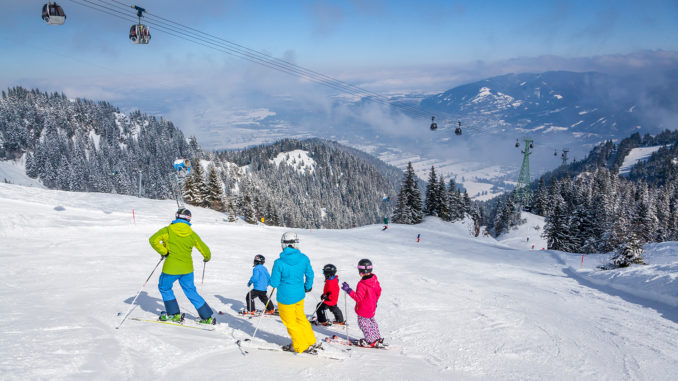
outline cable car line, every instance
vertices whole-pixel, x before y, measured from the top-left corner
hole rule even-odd
[[[419,117],[427,117],[431,114],[418,108],[404,104],[395,102],[384,96],[361,88],[288,62],[281,59],[274,58],[246,47],[175,22],[170,21],[158,16],[146,12],[146,22],[159,30],[172,36],[210,48],[255,63],[327,86],[336,90],[358,96],[374,102],[395,107]],[[74,3],[132,22],[133,16],[116,8],[112,8],[101,0],[97,2],[86,0],[70,0]],[[118,1],[112,0],[127,9],[134,8]],[[208,37],[200,37],[185,30],[190,30]],[[87,3],[92,5],[83,4],[79,1]],[[151,19],[159,19],[160,21]]]
[[[163,28],[162,31],[176,37],[229,54],[238,56],[240,58],[256,63],[300,77],[321,83],[345,93],[347,92],[356,95],[364,96],[365,91],[359,92],[352,88],[347,88],[334,83],[329,83],[320,79],[311,77],[307,74],[298,71],[290,72],[290,67],[282,67],[271,61],[271,58],[260,53],[261,57],[254,57],[245,53],[246,57],[242,57],[243,52],[237,51],[233,52],[233,49],[214,42],[204,38],[197,37],[192,34],[188,35],[176,27],[164,25],[164,23],[148,23]],[[375,99],[370,97],[369,100],[391,106],[400,107],[402,110],[402,105],[389,101],[386,97]],[[410,107],[407,111],[415,112],[419,115],[423,115],[421,110]],[[94,5],[111,10],[115,12],[122,13],[122,12],[97,4]],[[81,0],[93,4],[91,1],[86,0]],[[202,42],[210,44],[210,46],[200,43]],[[181,34],[179,37],[176,33]],[[171,31],[175,33],[168,32]],[[199,40],[200,42],[194,40]]]

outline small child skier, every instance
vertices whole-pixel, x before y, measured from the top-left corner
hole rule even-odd
[[[247,285],[248,287],[253,285],[253,289],[248,292],[246,296],[247,311],[243,311],[243,314],[255,314],[255,304],[254,300],[258,297],[260,301],[264,304],[265,313],[269,314],[273,314],[275,310],[273,302],[268,300],[267,293],[270,277],[268,270],[264,265],[265,261],[265,257],[259,254],[254,257],[252,275]]]
[[[321,299],[322,301],[316,306],[317,314],[316,325],[327,325],[338,324],[342,325],[345,323],[342,312],[337,305],[339,297],[339,288],[338,277],[336,276],[337,268],[332,264],[328,264],[323,267],[323,273],[325,277],[325,283]],[[326,312],[329,308],[335,318],[334,322],[327,321]]]
[[[352,298],[356,301],[355,311],[357,315],[358,324],[365,337],[359,341],[358,345],[380,348],[385,346],[380,334],[378,326],[374,317],[376,310],[378,300],[381,294],[381,288],[376,275],[372,273],[372,262],[368,259],[361,259],[357,266],[359,273],[362,278],[358,283],[354,292],[347,283],[343,281],[342,288]]]

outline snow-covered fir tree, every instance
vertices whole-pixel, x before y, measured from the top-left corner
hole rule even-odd
[[[411,162],[408,162],[408,166],[405,172],[398,197],[397,205],[393,215],[393,221],[397,223],[410,224],[417,224],[422,222],[423,218],[421,195],[418,185],[417,179]]]
[[[562,200],[555,200],[551,213],[546,218],[546,222],[544,230],[544,235],[547,240],[547,247],[554,250],[567,251],[571,250],[572,246],[572,237],[569,230],[568,218],[565,212],[566,207],[565,202]]]
[[[532,212],[538,215],[544,216],[547,214],[548,206],[548,190],[546,186],[543,178],[540,178],[538,187],[534,197],[532,200],[532,204],[531,208]]]
[[[439,208],[440,197],[439,193],[438,180],[435,170],[434,166],[432,166],[429,175],[428,181],[426,186],[425,195],[424,214],[430,216],[436,216]]]
[[[439,198],[438,203],[437,215],[444,221],[449,221],[451,220],[448,194],[444,178],[442,175],[439,178],[436,191]]]
[[[610,261],[611,268],[627,267],[633,264],[646,264],[643,259],[643,249],[640,240],[634,235],[627,241],[620,245],[615,254]]]
[[[216,166],[212,163],[211,163],[208,168],[207,193],[205,199],[208,207],[215,210],[222,211],[224,210],[223,195],[223,183],[220,178],[217,172]]]
[[[461,193],[457,188],[456,184],[453,179],[450,179],[448,189],[447,187],[448,195],[448,200],[449,204],[450,216],[451,221],[456,221],[464,219],[464,212],[465,208]]]

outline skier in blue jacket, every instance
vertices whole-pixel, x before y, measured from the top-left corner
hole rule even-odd
[[[273,314],[275,310],[275,306],[272,301],[269,301],[267,295],[267,290],[270,278],[268,271],[264,265],[265,261],[265,257],[259,254],[254,257],[252,275],[247,285],[249,286],[253,285],[253,289],[248,292],[246,296],[247,311],[243,311],[243,314],[255,314],[255,298],[258,298],[264,305],[265,313],[269,314]]]
[[[277,289],[278,310],[282,321],[286,327],[293,342],[285,346],[282,349],[299,353],[304,352],[316,354],[316,339],[304,310],[304,302],[305,294],[311,291],[313,283],[314,275],[309,258],[298,250],[299,240],[295,232],[286,232],[281,239],[282,251],[279,258],[275,260],[270,279],[270,285]]]

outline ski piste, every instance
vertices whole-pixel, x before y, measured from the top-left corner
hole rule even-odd
[[[257,339],[251,340],[249,339],[237,340],[236,344],[242,349],[246,355],[249,351],[254,349],[264,351],[270,351],[287,353],[302,357],[315,358],[325,358],[335,360],[344,360],[349,358],[351,356],[344,350],[343,350],[329,346],[323,346],[322,343],[317,344],[317,353],[313,354],[305,353],[300,353],[284,351],[280,345],[265,342]]]

